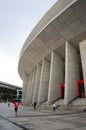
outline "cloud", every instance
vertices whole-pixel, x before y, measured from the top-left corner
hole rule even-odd
[[[17,69],[17,62],[18,64],[17,58],[12,56],[10,53],[6,52],[5,53],[1,51],[0,52],[0,81],[6,82],[12,84],[20,86],[21,85],[22,87],[22,82],[18,74]]]

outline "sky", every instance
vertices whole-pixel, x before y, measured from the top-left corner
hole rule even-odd
[[[18,73],[18,67],[19,55],[22,47],[26,39],[34,27],[39,21],[43,16],[49,9],[57,0],[0,0],[0,81],[15,85],[22,87],[22,81]]]

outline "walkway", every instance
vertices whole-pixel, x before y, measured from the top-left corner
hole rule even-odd
[[[34,110],[26,106],[20,106],[19,109],[17,117],[15,115],[14,111],[14,107],[12,103],[11,104],[9,108],[7,103],[0,103],[0,130],[86,130],[86,112],[82,113],[79,113],[67,111],[60,111],[58,110],[54,112],[51,111],[53,110]]]

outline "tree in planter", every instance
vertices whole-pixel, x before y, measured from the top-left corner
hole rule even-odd
[[[4,101],[5,100],[6,102],[7,99],[11,100],[11,95],[9,93],[5,92],[5,94],[4,92],[2,97]]]

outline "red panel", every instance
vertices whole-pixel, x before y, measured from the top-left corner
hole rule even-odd
[[[64,92],[65,84],[61,84],[60,88],[61,86],[61,91],[60,92],[61,98],[64,98]]]
[[[78,80],[78,85],[85,83],[84,82],[84,80]]]
[[[61,84],[61,87],[65,87],[65,84]]]
[[[78,96],[81,97],[80,85],[83,84],[84,84],[84,80],[78,80]]]

